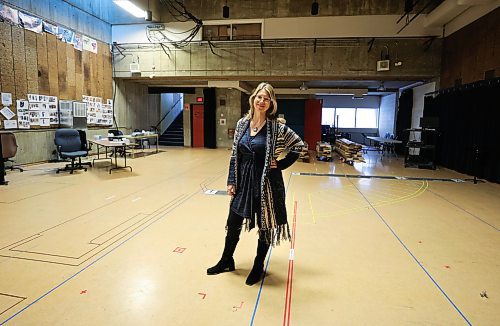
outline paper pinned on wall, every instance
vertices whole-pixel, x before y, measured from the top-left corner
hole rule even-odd
[[[9,107],[4,107],[4,108],[0,110],[0,113],[8,120],[9,120],[16,115],[15,114]]]
[[[39,18],[19,11],[19,20],[22,27],[26,29],[37,33],[41,33],[43,32],[42,19]]]
[[[15,25],[19,24],[19,14],[18,10],[15,9],[3,4],[0,4],[0,17],[7,22]]]
[[[30,129],[30,123],[29,108],[28,110],[29,105],[28,101],[22,100],[17,100],[17,107],[18,121],[18,125],[20,129]]]
[[[7,129],[17,129],[17,121],[15,120],[5,120],[4,123],[4,128]]]
[[[96,40],[84,35],[82,37],[83,45],[83,49],[90,52],[97,53],[97,42]]]
[[[10,93],[1,93],[1,97],[2,103],[4,106],[8,106],[12,105],[12,94]]]
[[[78,33],[74,33],[73,35],[73,39],[72,43],[73,43],[75,49],[80,51],[84,50],[83,49],[82,35]]]
[[[43,21],[43,30],[48,33],[55,35],[59,34],[58,33],[58,26],[45,21]]]

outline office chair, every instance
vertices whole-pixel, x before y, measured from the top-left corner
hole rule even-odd
[[[56,130],[54,141],[57,148],[57,151],[62,159],[71,159],[71,163],[66,165],[64,168],[58,168],[56,172],[57,174],[61,171],[70,171],[70,175],[76,170],[83,170],[87,171],[87,168],[83,167],[81,160],[82,157],[86,157],[88,154],[88,148],[83,146],[80,137],[80,133],[75,129],[71,129],[65,128]],[[78,157],[78,163],[74,162]]]
[[[4,132],[0,133],[2,145],[2,159],[4,163],[9,162],[13,165],[5,166],[5,170],[9,168],[12,170],[16,169],[22,172],[24,171],[21,167],[15,166],[13,160],[10,159],[16,156],[18,146],[16,141],[15,134],[11,132]]]
[[[92,148],[92,144],[88,142],[87,141],[86,132],[83,130],[77,130],[79,134],[80,138],[81,146],[81,150],[89,152]],[[79,164],[83,165],[81,166],[85,165],[92,166],[92,163],[90,162],[83,162]]]

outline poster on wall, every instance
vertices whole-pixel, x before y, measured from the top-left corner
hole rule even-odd
[[[32,16],[23,12],[19,12],[19,20],[22,27],[28,30],[38,33],[42,33],[43,29],[42,23],[42,19],[38,18],[39,17]]]
[[[73,44],[75,49],[81,51],[83,50],[83,46],[82,35],[78,33],[74,33],[73,36]]]
[[[10,93],[1,93],[1,99],[2,105],[7,106],[12,105],[12,94]]]
[[[17,129],[17,121],[15,120],[4,120],[4,128],[7,129]]]
[[[97,53],[97,41],[91,38],[84,35],[82,37],[83,45],[83,49],[90,52]]]
[[[4,108],[0,110],[0,113],[8,120],[9,120],[16,115],[15,114],[9,107],[4,107]]]
[[[22,100],[17,100],[17,105],[18,123],[19,129],[29,129],[30,127],[30,120],[28,106],[28,101]]]
[[[59,27],[58,29],[58,33],[57,35],[60,40],[66,43],[72,43],[73,39],[73,34],[75,33],[71,30],[65,28]]]
[[[43,21],[43,31],[51,34],[56,35],[58,34],[58,26],[45,21]]]
[[[18,10],[12,8],[6,5],[2,4],[0,4],[0,17],[5,21],[11,24],[18,25],[19,23],[19,14]]]

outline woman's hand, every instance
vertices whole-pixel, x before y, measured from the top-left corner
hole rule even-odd
[[[277,168],[277,163],[275,159],[272,159],[271,161],[270,168]]]
[[[235,186],[233,185],[228,185],[227,187],[227,191],[228,195],[231,195],[229,196],[234,197],[235,193]]]

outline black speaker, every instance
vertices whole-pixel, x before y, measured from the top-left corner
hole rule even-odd
[[[315,2],[313,2],[311,6],[311,15],[317,15],[319,12],[319,3]]]
[[[223,18],[229,18],[229,8],[226,4],[224,7],[223,5],[223,15],[222,13]]]

